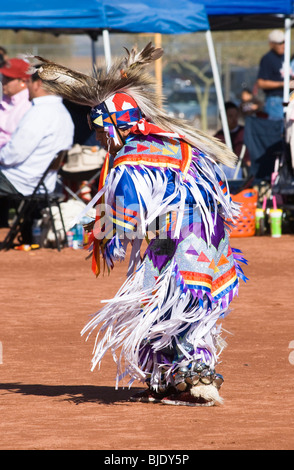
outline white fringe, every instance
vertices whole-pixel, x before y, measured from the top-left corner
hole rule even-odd
[[[219,331],[216,326],[217,319],[226,312],[229,302],[229,294],[219,301],[211,304],[205,294],[202,306],[195,304],[193,308],[187,309],[191,305],[192,295],[190,291],[183,293],[175,278],[175,262],[172,260],[168,267],[161,273],[153,286],[147,289],[144,284],[145,261],[138,269],[140,242],[134,244],[127,279],[113,299],[104,301],[105,305],[82,330],[81,335],[88,333],[87,339],[99,327],[93,351],[92,370],[99,366],[106,352],[110,350],[117,365],[117,383],[127,375],[131,377],[130,383],[135,380],[145,381],[147,374],[151,374],[151,381],[155,389],[160,382],[161,371],[164,371],[167,380],[171,380],[172,366],[157,363],[156,353],[169,346],[175,341],[177,347],[184,357],[181,365],[189,364],[191,360],[204,359],[196,356],[192,357],[178,338],[186,328],[185,340],[192,345],[195,351],[199,348],[207,349],[211,356],[210,368],[214,368],[221,350],[221,341],[218,341]],[[214,232],[215,218],[218,211],[225,218],[233,219],[239,215],[238,207],[232,203],[229,192],[224,196],[214,171],[222,172],[217,165],[207,157],[198,156],[193,158],[189,172],[185,178],[179,171],[175,171],[175,186],[173,194],[164,199],[168,182],[166,171],[157,168],[156,171],[141,166],[144,174],[133,167],[126,165],[120,166],[110,172],[100,196],[104,193],[106,206],[106,216],[111,216],[111,207],[115,200],[116,189],[124,171],[131,175],[137,194],[140,214],[136,236],[141,241],[151,223],[158,217],[175,210],[178,214],[175,232],[176,237],[180,232],[187,192],[191,193],[197,206],[200,210],[205,229],[208,245]],[[152,344],[153,358],[140,365],[140,353],[144,344]],[[206,202],[199,188],[199,183],[212,200],[213,210]],[[173,205],[172,201],[179,196],[179,202]],[[115,354],[121,347],[120,357]],[[130,274],[134,268],[138,268],[134,274]],[[234,290],[233,295],[237,293],[238,285]],[[168,320],[163,319],[167,313],[169,316]],[[120,251],[115,251],[115,255],[121,255]],[[221,179],[226,183],[225,175]]]
[[[219,405],[223,404],[223,398],[221,398],[218,391],[216,387],[212,385],[199,385],[192,387],[190,391],[191,395],[195,397],[195,398],[199,398],[201,397],[207,401],[209,402],[211,401],[215,403],[213,404]]]
[[[115,190],[124,172],[128,172],[131,177],[136,189],[140,215],[136,235],[137,238],[144,238],[147,229],[158,217],[166,215],[169,212],[174,211],[178,214],[174,236],[178,237],[181,229],[185,203],[187,196],[187,192],[190,192],[195,201],[195,206],[199,208],[205,228],[206,235],[208,244],[210,244],[211,237],[214,233],[215,219],[218,212],[225,219],[233,220],[237,218],[239,214],[239,205],[231,201],[228,185],[225,175],[217,164],[207,157],[198,157],[192,159],[190,170],[191,174],[187,174],[186,179],[181,172],[172,170],[175,174],[175,185],[174,192],[168,197],[164,198],[166,191],[168,182],[168,178],[164,170],[159,168],[155,171],[147,167],[141,166],[144,174],[133,167],[129,165],[122,165],[111,171],[109,175],[105,191],[106,216],[111,217],[111,207],[115,201]],[[214,212],[207,204],[199,188],[199,184],[203,187],[207,194],[211,196]],[[215,175],[216,171],[227,187],[227,194],[224,195]],[[172,203],[173,200],[179,197],[179,202],[175,204]]]
[[[158,278],[155,285],[151,288],[144,290],[144,275],[145,261],[132,276],[130,276],[126,281],[113,299],[102,301],[106,304],[82,330],[81,335],[88,333],[87,338],[98,328],[93,351],[92,370],[99,366],[106,352],[110,350],[117,365],[117,384],[127,375],[131,376],[131,382],[135,380],[145,381],[148,374],[152,374],[151,380],[154,388],[159,384],[161,372],[165,372],[167,381],[171,381],[172,365],[168,367],[163,364],[157,363],[156,353],[169,346],[176,340],[178,349],[184,354],[184,358],[180,365],[185,365],[200,358],[199,354],[191,357],[177,338],[182,332],[188,328],[185,338],[188,343],[192,344],[194,351],[198,348],[204,348],[211,353],[211,367],[214,367],[220,353],[216,339],[218,335],[216,323],[220,316],[224,311],[220,301],[212,305],[212,309],[208,309],[208,300],[204,299],[203,309],[197,304],[191,309],[185,312],[185,308],[189,306],[192,298],[190,291],[183,295],[174,277],[174,262],[172,262]],[[142,347],[148,343],[152,345],[153,357],[151,361],[146,359],[145,364],[140,364],[140,354]],[[171,313],[167,321],[163,318],[171,308]],[[116,351],[121,348],[119,359],[116,355]]]

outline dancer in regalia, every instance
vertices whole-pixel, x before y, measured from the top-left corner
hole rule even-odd
[[[246,279],[238,262],[246,262],[239,251],[231,248],[229,242],[230,226],[239,213],[239,208],[231,199],[225,177],[217,163],[234,167],[237,157],[221,142],[180,120],[170,118],[157,102],[153,77],[145,71],[147,65],[162,55],[162,49],[155,49],[150,42],[142,51],[130,50],[124,58],[96,78],[89,77],[41,59],[43,64],[38,73],[50,89],[67,99],[91,107],[89,121],[99,139],[108,150],[98,193],[86,209],[96,204],[97,214],[89,236],[89,248],[93,253],[93,270],[98,277],[100,270],[100,257],[111,271],[116,261],[125,258],[127,247],[131,245],[129,267],[126,280],[113,299],[107,301],[85,326],[81,334],[97,334],[92,361],[92,369],[99,365],[107,351],[111,351],[117,366],[116,387],[120,383],[142,382],[147,386],[130,400],[196,406],[211,406],[222,402],[219,392],[224,377],[214,371],[226,342],[221,337],[221,320],[227,313],[231,302],[238,292],[240,278]]]

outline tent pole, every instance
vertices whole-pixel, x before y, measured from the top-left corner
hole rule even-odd
[[[154,64],[155,70],[155,74],[157,86],[158,96],[158,103],[161,108],[162,106],[162,98],[161,100],[162,92],[162,58],[159,58],[161,59],[155,61]],[[155,33],[154,38],[155,36],[155,47],[157,48],[161,48],[162,46],[162,35],[159,33]]]
[[[91,46],[92,64],[93,75],[95,78],[96,74],[96,55],[95,40],[92,36],[91,39]]]
[[[103,37],[104,53],[105,56],[107,69],[109,70],[111,66],[111,53],[110,44],[109,31],[105,29],[102,33]]]
[[[283,93],[284,111],[285,113],[289,100],[290,77],[290,69],[291,47],[291,18],[287,17],[285,19],[285,42],[284,65],[284,88]]]
[[[206,36],[207,45],[209,53],[212,70],[216,91],[218,103],[222,124],[226,144],[231,150],[232,148],[231,139],[227,119],[224,103],[223,95],[222,91],[221,84],[216,58],[211,31],[210,29],[205,32]]]

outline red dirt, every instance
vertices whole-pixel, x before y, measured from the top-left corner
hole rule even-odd
[[[105,358],[100,371],[90,372],[90,362],[94,337],[87,342],[79,335],[90,314],[95,313],[101,299],[112,297],[125,278],[126,263],[117,264],[110,276],[95,278],[83,251],[66,248],[60,251],[44,249],[27,252],[12,251],[0,252],[1,295],[0,300],[0,339],[3,348],[0,391],[0,449],[15,450],[62,450],[183,450],[266,449],[285,450],[294,449],[294,362],[290,342],[294,340],[294,283],[294,236],[284,234],[281,238],[259,237],[232,239],[232,246],[242,249],[249,263],[245,274],[251,279],[247,284],[241,283],[239,298],[232,303],[233,311],[223,322],[228,343],[217,371],[224,375],[225,381],[221,390],[224,401],[223,406],[206,408],[177,407],[129,402],[128,397],[142,385],[138,384],[132,389],[114,389],[115,366],[110,355]]]

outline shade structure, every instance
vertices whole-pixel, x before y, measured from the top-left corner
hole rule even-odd
[[[221,2],[217,0],[203,0],[199,3],[193,0],[124,0],[59,0],[39,0],[33,3],[26,0],[14,0],[14,3],[6,3],[1,6],[0,17],[0,29],[11,29],[18,30],[22,29],[48,31],[58,34],[88,34],[94,41],[101,33],[106,43],[110,32],[178,34],[191,33],[199,31],[205,31],[213,71],[216,83],[220,112],[225,129],[226,141],[230,141],[224,112],[224,108],[216,62],[211,35],[211,30],[246,29],[251,28],[272,27],[272,21],[279,25],[284,21],[285,16],[290,16],[293,12],[292,0],[284,0],[280,2],[273,0],[226,0]],[[287,87],[286,83],[284,97],[287,101]],[[110,56],[108,44],[104,49]],[[290,33],[287,42],[290,48]],[[287,31],[292,26],[288,22]]]
[[[206,7],[206,11],[209,18],[210,27],[212,31],[244,30],[253,29],[267,29],[284,27],[284,22],[285,16],[289,16],[293,15],[293,4],[292,0],[283,0],[279,2],[275,0],[226,0],[222,1],[216,0],[202,0],[202,4]],[[196,1],[192,0],[191,1],[196,3]]]
[[[140,0],[136,1],[128,0],[47,0],[39,0],[32,2],[25,0],[14,0],[14,2],[2,2],[0,13],[0,29],[22,29],[52,31],[56,33],[73,34],[86,33],[92,36],[98,35],[105,29],[124,32],[178,34],[204,31],[209,28],[212,30],[249,29],[271,28],[283,25],[284,15],[293,15],[293,7],[292,0],[283,0],[279,2],[275,0],[226,0],[221,2],[217,0],[183,0],[179,1],[171,0]]]
[[[104,0],[107,20],[110,30],[135,33],[150,33],[173,34],[179,34],[190,33],[198,31],[205,31],[209,29],[209,24],[205,7],[203,4],[186,0],[177,1],[165,0],[134,1],[130,0],[125,0],[120,2],[108,0]]]
[[[182,0],[178,2],[171,0],[140,0],[136,1],[98,0],[39,0],[35,2],[17,0],[1,4],[0,17],[0,29],[12,29],[16,30],[23,29],[49,31],[57,33],[72,34],[86,33],[92,36],[99,34],[106,29],[117,32],[143,33],[181,34],[207,30],[209,26],[205,8],[202,4],[188,0]]]

